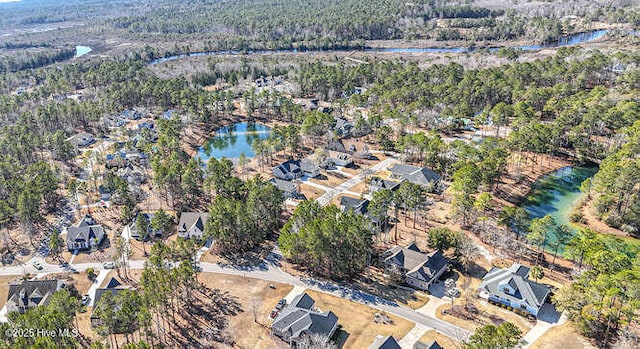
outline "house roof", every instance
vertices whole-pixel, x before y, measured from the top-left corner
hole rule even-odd
[[[384,261],[399,266],[404,270],[407,270],[406,275],[420,280],[429,281],[434,278],[437,273],[448,264],[447,260],[442,254],[440,250],[437,250],[428,254],[421,252],[415,244],[411,244],[405,247],[395,247],[388,251],[390,255]]]
[[[23,281],[19,283],[10,284],[6,304],[8,312],[17,311],[19,306],[22,307],[33,307],[41,305],[45,305],[49,302],[51,295],[59,289],[63,283],[61,281],[53,279],[55,280],[33,280]]]
[[[292,173],[296,174],[302,171],[300,167],[300,162],[296,160],[289,160],[275,167],[274,166],[273,172],[274,176],[280,178],[286,178],[288,174]]]
[[[401,347],[398,343],[393,336],[386,336],[378,335],[374,341],[369,347],[368,349],[401,349]]]
[[[393,181],[380,178],[381,177],[373,176],[375,177],[371,177],[369,184],[371,186],[375,186],[380,188],[394,190],[400,187],[401,182],[397,181]]]
[[[367,209],[369,204],[369,200],[363,199],[359,199],[346,196],[342,196],[340,199],[340,205],[343,209],[344,213],[345,212],[351,209],[358,213],[363,214],[367,213]]]
[[[92,239],[96,239],[101,242],[105,235],[104,230],[102,226],[95,224],[91,216],[85,215],[76,225],[67,228],[67,236],[66,238],[67,242],[87,242]]]
[[[441,176],[429,169],[424,167],[420,167],[404,164],[395,164],[388,169],[394,176],[400,179],[408,181],[415,184],[424,185],[440,180]]]
[[[121,284],[115,277],[112,277],[109,281],[106,287],[104,287],[108,289],[112,288],[115,288],[122,285]]]
[[[289,193],[295,192],[297,191],[297,187],[295,183],[277,178],[273,178],[269,180],[275,187],[281,191],[286,192],[291,192]]]
[[[178,231],[186,231],[190,230],[194,226],[198,228],[199,230],[204,231],[204,228],[209,216],[209,212],[200,213],[202,212],[181,212],[180,219],[178,225]]]
[[[321,313],[311,309],[316,302],[306,293],[303,293],[296,296],[289,305],[286,306],[273,324],[272,328],[288,334],[290,338],[294,340],[304,333],[311,334],[317,334],[325,336],[332,336],[332,330],[336,327],[338,320],[337,316],[331,311]]]
[[[528,279],[529,268],[523,266],[515,262],[510,268],[502,269],[494,267],[485,275],[480,286],[480,289],[503,298],[518,302],[525,302],[532,307],[536,308],[540,308],[544,303],[551,291],[548,286],[532,281]],[[507,285],[515,291],[512,295],[507,293],[502,289],[503,285]]]
[[[414,349],[443,349],[439,344],[437,341],[423,342],[419,341],[414,344]]]
[[[310,310],[313,306],[315,302],[312,297],[310,297],[306,292],[295,296],[290,305],[294,307],[299,308]]]

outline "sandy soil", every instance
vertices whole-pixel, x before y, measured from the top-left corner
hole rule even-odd
[[[388,316],[393,320],[393,324],[379,324],[374,322],[374,316],[376,310],[354,302],[341,298],[332,296],[314,291],[306,291],[316,302],[315,306],[323,311],[332,311],[339,317],[339,323],[348,335],[348,337],[342,348],[366,349],[373,342],[377,335],[392,335],[397,338],[402,338],[414,327],[413,323],[403,319],[392,316]]]
[[[528,332],[535,324],[522,317],[507,310],[476,299],[471,299],[471,303],[478,309],[479,313],[470,317],[469,319],[465,319],[455,316],[442,314],[442,310],[446,310],[450,311],[451,304],[446,304],[439,307],[436,311],[436,315],[438,318],[466,329],[472,331],[485,325],[492,324],[497,326],[506,321],[511,322],[519,328],[524,333]],[[454,302],[454,306],[457,310],[463,308],[462,302]]]
[[[462,349],[463,347],[462,343],[455,341],[452,339],[433,330],[428,330],[419,340],[424,343],[429,343],[432,341],[437,341],[440,346],[445,349]]]

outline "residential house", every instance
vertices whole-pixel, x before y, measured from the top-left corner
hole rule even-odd
[[[96,289],[93,302],[93,310],[90,319],[92,327],[98,327],[102,325],[102,321],[96,312],[96,310],[105,305],[101,302],[101,301],[106,293],[110,293],[114,296],[127,288],[121,285],[121,283],[114,277],[112,277],[104,288],[100,288]]]
[[[295,160],[290,160],[277,166],[272,170],[274,177],[283,180],[292,180],[300,178],[306,176],[310,178],[317,177],[320,173],[320,168],[314,164],[308,161],[302,160],[303,161]]]
[[[493,302],[503,304],[516,309],[524,310],[537,317],[539,311],[548,298],[551,292],[549,286],[535,282],[528,279],[530,268],[515,263],[510,268],[504,269],[493,267],[484,277],[479,288],[479,296]]]
[[[415,349],[443,349],[437,341],[423,342],[419,341],[415,343],[413,347]]]
[[[66,243],[68,250],[72,251],[75,250],[87,250],[97,248],[104,240],[106,236],[105,232],[102,226],[95,223],[92,217],[86,214],[75,226],[71,226],[67,228],[67,232]]]
[[[124,111],[121,114],[124,119],[131,120],[138,120],[142,118],[142,114],[136,110],[129,109]]]
[[[105,160],[105,166],[107,169],[116,168],[122,168],[128,165],[128,159],[126,158],[126,154],[121,152],[111,154],[107,154]]]
[[[179,238],[180,237],[190,239],[188,238],[192,238],[201,239],[203,235],[206,223],[210,214],[206,212],[203,213],[199,212],[183,212],[180,216],[179,222],[177,228]]]
[[[378,335],[374,341],[368,348],[369,349],[402,349],[398,342],[396,340],[393,336],[386,336]]]
[[[119,115],[110,115],[104,117],[104,124],[108,127],[114,128],[121,127],[125,125],[126,125],[127,121],[123,116]]]
[[[26,280],[15,283],[9,284],[9,288],[6,305],[7,313],[16,312],[24,313],[30,308],[46,305],[48,304],[53,293],[64,287],[64,282],[57,280]]]
[[[345,119],[340,117],[336,117],[335,120],[336,120],[336,124],[334,128],[334,131],[337,137],[350,137],[351,135],[352,130],[354,127],[353,123]]]
[[[370,194],[385,189],[389,189],[394,191],[398,189],[401,183],[401,181],[386,180],[376,176],[370,178],[368,185],[368,190]]]
[[[430,253],[425,253],[420,250],[415,243],[413,243],[405,247],[396,246],[385,253],[385,273],[392,275],[396,275],[402,277],[407,284],[414,288],[424,290],[428,290],[432,283],[436,280],[446,271],[449,264],[447,260],[439,249]]]
[[[111,190],[107,190],[102,184],[98,188],[99,193],[100,197],[100,206],[102,207],[106,207],[108,206],[111,199],[112,194]]]
[[[377,216],[369,215],[368,208],[370,201],[366,199],[358,199],[346,196],[341,196],[339,204],[342,212],[346,212],[352,209],[356,213],[363,215],[371,220],[376,225],[380,223],[381,221]]]
[[[305,337],[313,335],[319,336],[327,341],[333,336],[338,327],[338,318],[332,311],[321,312],[313,308],[315,302],[308,294],[304,293],[296,296],[290,304],[284,307],[271,326],[272,333],[280,338],[294,347],[301,343]]]
[[[68,138],[67,141],[68,141],[73,145],[76,147],[86,147],[96,142],[94,136],[89,133],[85,132],[81,132]]]
[[[305,198],[299,191],[297,183],[276,178],[272,178],[270,181],[274,186],[282,192],[285,198],[300,199]]]
[[[353,164],[353,159],[350,153],[342,152],[332,150],[328,150],[328,160],[330,161],[337,166],[348,166],[352,164]]]
[[[427,187],[436,187],[440,182],[441,176],[429,169],[424,167],[420,167],[404,164],[395,164],[387,170],[391,171],[391,178],[397,180],[406,180],[412,183]]]
[[[162,237],[162,233],[152,228],[151,223],[152,218],[153,220],[154,214],[150,213],[139,213],[146,217],[148,224],[146,231],[141,233],[138,229],[136,222],[137,222],[137,216],[129,226],[130,232],[130,236],[136,240],[140,241],[144,239],[145,241],[152,237]]]

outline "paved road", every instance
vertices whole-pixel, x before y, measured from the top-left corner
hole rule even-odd
[[[342,193],[346,191],[350,188],[358,184],[364,180],[365,174],[361,172],[351,178],[343,183],[327,191],[321,196],[316,200],[319,204],[323,206],[329,203],[333,198]],[[369,168],[369,172],[374,173],[385,168],[398,161],[393,158],[388,158]]]

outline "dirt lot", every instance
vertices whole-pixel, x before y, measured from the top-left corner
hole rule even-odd
[[[73,284],[80,295],[87,294],[92,284],[92,281],[88,279],[87,273],[83,271],[77,274],[72,273],[56,274],[50,274],[46,276],[47,279],[51,279],[53,278],[61,280],[65,280],[69,285],[69,283]]]
[[[429,330],[420,338],[420,342],[426,343],[430,343],[432,341],[437,341],[440,346],[445,349],[462,349],[463,347],[462,343],[454,341],[454,340],[437,332],[433,330]]]
[[[283,284],[271,283],[277,286],[275,290],[269,288],[269,282],[250,278],[209,273],[204,273],[200,275],[199,280],[208,286],[223,291],[227,291],[237,297],[244,311],[230,319],[229,328],[238,348],[272,348],[276,345],[271,337],[269,330],[259,324],[254,322],[253,311],[256,307],[258,320],[263,325],[267,325],[267,318],[269,313],[280,299],[284,298],[291,290],[292,286]]]
[[[324,186],[330,187],[335,187],[345,182],[349,178],[339,173],[335,172],[327,172],[325,171],[319,176],[310,180],[310,181]]]
[[[489,304],[485,301],[474,298],[471,302],[479,312],[474,315],[469,314],[469,318],[465,319],[455,316],[442,314],[442,310],[450,311],[451,305],[447,304],[440,306],[436,312],[436,316],[441,319],[448,322],[474,332],[476,328],[491,324],[497,326],[506,321],[511,322],[519,328],[523,333],[527,333],[535,324],[516,314],[505,309]],[[459,309],[464,308],[460,300],[457,305],[454,301],[454,308]]]
[[[402,338],[414,327],[414,323],[392,316],[388,316],[393,320],[393,324],[379,324],[374,322],[374,315],[377,311],[373,309],[357,303],[341,298],[314,291],[306,291],[316,302],[315,306],[324,311],[332,310],[338,317],[343,330],[349,335],[342,348],[368,348],[375,339],[377,335],[392,335],[396,338]]]
[[[529,347],[532,349],[553,349],[557,348],[568,349],[580,349],[595,348],[587,339],[580,335],[578,333],[571,323],[568,322],[562,325],[554,327],[549,330]]]
[[[0,308],[4,306],[7,300],[9,288],[9,283],[15,280],[20,280],[22,279],[18,276],[15,275],[11,276],[0,276]]]
[[[310,200],[315,199],[316,199],[324,194],[325,192],[321,189],[307,185],[303,183],[301,184],[300,185],[300,192],[305,195],[306,198]]]

